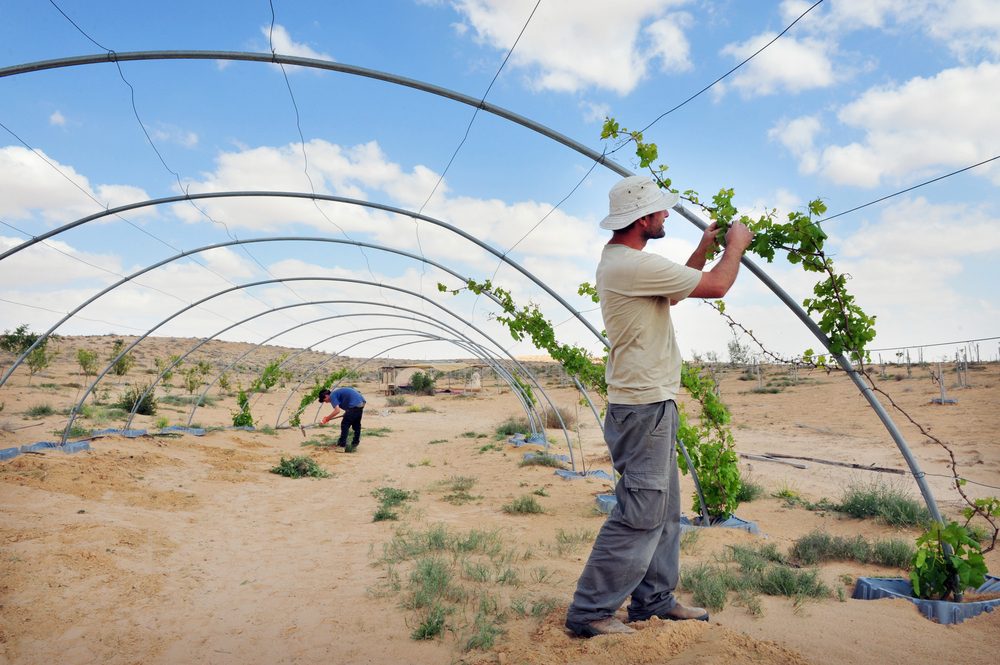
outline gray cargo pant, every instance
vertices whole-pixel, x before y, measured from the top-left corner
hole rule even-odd
[[[643,621],[676,605],[673,593],[679,578],[680,508],[679,482],[675,444],[678,425],[677,406],[672,400],[645,405],[626,405],[610,404],[605,420],[605,438],[616,469],[622,476],[615,489],[617,503],[598,535],[568,611],[567,620],[573,622],[589,622],[612,616],[630,594],[628,620]]]

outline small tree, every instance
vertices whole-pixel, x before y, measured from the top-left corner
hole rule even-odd
[[[750,351],[749,346],[740,344],[739,340],[734,337],[727,345],[731,366],[744,365],[750,363]]]
[[[109,361],[115,361],[111,371],[117,376],[125,376],[135,363],[135,356],[130,352],[115,360],[125,348],[125,342],[120,339],[116,339],[113,343],[111,352],[108,358]]]
[[[418,371],[413,374],[410,380],[410,385],[414,392],[418,394],[429,395],[434,395],[436,379],[431,374]]]
[[[0,349],[20,355],[26,351],[37,339],[39,335],[35,333],[30,332],[28,324],[22,324],[13,331],[5,330],[0,337]]]
[[[88,377],[96,375],[98,356],[97,352],[86,349],[77,349],[77,361],[84,375]]]
[[[199,366],[192,366],[183,371],[184,385],[189,394],[193,394],[201,385],[203,376]]]
[[[164,382],[168,382],[173,378],[174,370],[173,364],[179,360],[180,356],[175,354],[164,360],[160,358],[155,358],[154,362],[157,372],[161,374]],[[171,369],[167,370],[168,366]]]
[[[58,353],[54,351],[50,352],[47,348],[47,343],[43,343],[38,346],[27,356],[26,361],[29,367],[29,384],[35,374],[49,366],[52,360],[56,358]]]
[[[286,356],[281,356],[268,364],[264,369],[261,374],[253,383],[251,387],[251,391],[256,392],[267,392],[280,381],[284,382],[290,376],[290,372],[281,370],[280,366]]]
[[[246,391],[240,389],[238,393],[237,400],[239,411],[232,414],[232,420],[235,427],[254,427],[254,420],[250,411],[249,397]]]

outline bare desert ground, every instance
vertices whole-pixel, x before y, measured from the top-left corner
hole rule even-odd
[[[521,412],[517,399],[487,376],[481,392],[407,396],[405,405],[390,406],[371,373],[358,386],[368,399],[361,447],[353,455],[323,444],[340,429],[218,430],[196,435],[95,438],[89,451],[70,454],[49,450],[0,462],[0,663],[208,664],[295,663],[813,663],[996,663],[1000,647],[1000,611],[946,627],[924,619],[908,601],[851,601],[853,581],[862,576],[902,576],[906,571],[847,561],[825,562],[817,569],[830,594],[814,600],[761,595],[754,601],[733,595],[709,623],[646,622],[637,635],[574,640],[562,628],[564,612],[603,516],[595,510],[595,497],[612,487],[599,477],[564,479],[545,466],[519,466],[525,451],[495,436],[496,426]],[[902,457],[862,398],[843,375],[801,370],[793,382],[784,368],[765,368],[778,392],[754,392],[740,369],[719,367],[723,397],[732,411],[737,450],[747,455],[782,454],[903,470]],[[851,482],[893,481],[918,496],[911,477],[798,460],[805,468],[745,458],[744,471],[765,489],[763,497],[742,505],[736,514],[759,525],[761,536],[724,528],[699,529],[684,541],[683,568],[721,561],[733,545],[772,544],[781,552],[817,528],[836,535],[913,539],[919,531],[802,507],[776,495],[837,500]],[[994,363],[972,368],[967,389],[948,384],[954,406],[931,405],[938,392],[927,367],[889,367],[884,386],[911,415],[951,445],[972,496],[997,495],[1000,484],[1000,368]],[[25,368],[0,390],[0,449],[54,439],[87,381],[74,360],[79,347],[108,354],[111,338],[63,338],[57,362],[30,379]],[[610,471],[598,424],[557,372],[537,362],[548,394],[578,422],[570,431],[576,464]],[[432,563],[452,571],[440,635],[424,640],[411,639],[429,617],[412,590],[420,566]],[[898,417],[897,421],[930,479],[943,512],[956,517],[961,506],[948,482],[947,453]],[[124,377],[107,377],[97,398],[113,401],[127,382],[149,381],[153,360],[190,348],[192,340],[154,339],[140,346],[137,365]],[[185,424],[189,416],[179,375],[169,393],[160,388],[157,416],[140,416],[134,426],[158,432],[158,423]],[[214,402],[197,410],[193,420],[203,427],[230,425],[236,398],[213,387]],[[268,472],[283,457],[311,455],[330,477],[292,479]],[[252,408],[259,426],[271,425],[295,381],[259,396]],[[220,368],[250,346],[214,342],[196,357]],[[267,360],[286,350],[271,347],[248,358],[231,379],[246,386]],[[387,488],[413,493],[395,511],[399,519],[373,521]],[[78,422],[86,429],[122,426],[99,407]],[[523,515],[503,508],[528,496],[544,511]],[[563,432],[550,428],[551,453],[568,454]],[[328,356],[308,353],[293,365],[295,373]],[[987,556],[990,572],[1000,571],[1000,554]]]

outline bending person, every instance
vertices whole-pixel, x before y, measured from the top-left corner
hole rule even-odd
[[[320,422],[324,424],[338,417],[343,417],[340,437],[337,446],[345,448],[346,452],[354,452],[360,443],[361,422],[366,401],[359,391],[349,387],[341,387],[332,392],[327,389],[321,390],[318,397],[319,403],[330,403],[334,407],[332,412]],[[347,444],[349,429],[353,429],[353,440],[349,447]]]

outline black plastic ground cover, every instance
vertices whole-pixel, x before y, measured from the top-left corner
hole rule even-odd
[[[858,578],[852,598],[862,600],[875,600],[885,598],[901,598],[912,602],[924,616],[941,624],[956,624],[985,612],[991,612],[1000,605],[1000,598],[982,601],[956,603],[958,602],[919,599],[914,597],[911,581],[904,578],[863,578]],[[985,583],[974,591],[977,593],[1000,593],[1000,577],[988,576]]]

